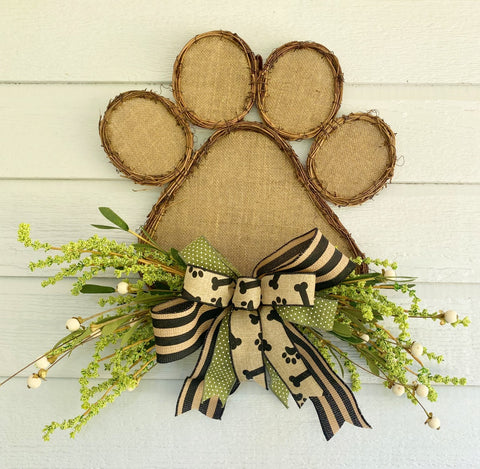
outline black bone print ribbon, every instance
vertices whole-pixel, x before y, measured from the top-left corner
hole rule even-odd
[[[370,428],[360,411],[351,390],[330,367],[314,346],[303,335],[293,323],[318,326],[325,309],[336,308],[336,303],[315,296],[315,292],[341,283],[356,266],[329,242],[317,228],[292,240],[259,262],[250,277],[241,277],[229,263],[201,237],[181,252],[188,264],[181,298],[162,303],[152,308],[152,314],[158,363],[170,362],[184,357],[203,345],[202,351],[192,374],[185,381],[177,403],[177,415],[196,408],[211,418],[221,419],[228,395],[234,392],[242,381],[253,380],[267,389],[267,372],[270,376],[270,387],[285,405],[289,392],[300,408],[309,398],[316,409],[325,437],[330,440],[346,421],[360,427]]]

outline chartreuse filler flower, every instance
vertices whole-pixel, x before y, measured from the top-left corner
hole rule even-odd
[[[123,392],[135,390],[142,378],[157,364],[156,343],[151,316],[152,308],[169,301],[181,298],[187,264],[176,249],[164,250],[151,239],[146,232],[136,233],[111,209],[101,206],[100,211],[113,225],[92,225],[97,229],[126,231],[137,239],[129,245],[97,235],[58,247],[30,239],[30,225],[20,224],[17,237],[25,246],[50,253],[47,257],[30,264],[31,271],[55,265],[61,267],[57,274],[42,282],[42,286],[52,285],[66,277],[73,277],[72,294],[100,294],[99,305],[106,309],[91,315],[82,314],[66,320],[67,334],[49,350],[0,384],[1,385],[34,364],[38,369],[27,378],[27,386],[32,389],[39,387],[55,365],[85,343],[95,342],[93,358],[80,373],[80,396],[82,411],[78,416],[45,426],[43,436],[47,441],[55,429],[69,430],[73,438],[91,418]],[[331,330],[323,330],[316,322],[294,326],[318,352],[333,370],[349,377],[353,392],[361,388],[359,369],[376,376],[397,396],[405,395],[413,404],[419,404],[426,414],[426,422],[431,428],[440,429],[440,420],[425,408],[423,400],[435,401],[438,397],[434,385],[438,383],[464,385],[465,379],[431,373],[425,361],[442,362],[443,357],[431,351],[409,335],[409,319],[427,319],[450,325],[468,325],[468,318],[460,319],[454,310],[431,312],[420,308],[412,278],[395,276],[396,263],[368,258],[354,258],[353,263],[370,265],[371,271],[366,274],[351,273],[339,283],[323,290],[315,296],[315,303],[336,304]],[[287,405],[288,390],[267,362],[272,391]],[[120,280],[116,288],[88,283],[101,272],[108,272]],[[385,294],[391,290],[409,296],[410,306],[406,309],[392,302]],[[384,323],[387,318],[395,324],[394,330],[388,330]],[[286,357],[290,352],[284,353],[286,362],[298,360],[294,355]],[[99,379],[101,367],[108,372],[107,377]]]

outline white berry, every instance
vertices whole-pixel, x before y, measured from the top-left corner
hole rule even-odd
[[[72,318],[68,319],[65,325],[65,326],[68,330],[73,332],[74,331],[78,330],[80,327],[80,323],[78,319],[76,318]]]
[[[35,389],[39,387],[40,386],[42,381],[37,375],[33,374],[29,376],[27,380],[27,387],[31,389]]]
[[[440,429],[440,425],[441,423],[439,418],[433,416],[429,418],[427,422],[429,427],[433,429],[438,430]]]
[[[360,335],[360,339],[361,339],[365,342],[369,342],[370,338],[368,334],[364,333]]]
[[[449,310],[444,313],[444,318],[445,322],[449,323],[453,323],[457,321],[458,319],[458,315],[455,311],[451,310]]]
[[[423,354],[424,350],[424,348],[422,344],[418,342],[415,342],[411,345],[410,350],[410,351],[413,356],[418,358],[419,357]]]
[[[129,285],[127,282],[121,281],[123,282],[119,282],[117,286],[117,292],[120,294],[127,294],[129,291]]]
[[[47,369],[50,365],[50,363],[46,357],[43,357],[41,358],[35,362],[35,366],[40,369]]]
[[[395,384],[392,388],[392,392],[397,396],[401,396],[404,394],[405,390],[404,386],[400,384]]]
[[[384,271],[384,277],[388,278],[389,279],[394,280],[396,277],[396,273],[395,271],[391,269],[388,269]]]
[[[429,392],[429,390],[427,386],[423,384],[419,384],[416,388],[415,391],[417,396],[423,398],[427,397]]]

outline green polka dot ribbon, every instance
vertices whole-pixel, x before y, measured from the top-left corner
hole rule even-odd
[[[321,291],[339,283],[355,268],[354,264],[331,244],[318,230],[314,229],[292,240],[259,262],[249,277],[242,277],[231,263],[212,247],[204,237],[197,238],[180,253],[187,265],[181,298],[162,303],[151,310],[156,346],[157,360],[162,363],[177,360],[203,347],[192,375],[186,379],[177,403],[177,415],[196,408],[211,418],[221,419],[228,397],[245,381],[254,381],[266,389],[270,389],[286,407],[290,394],[299,408],[309,399],[312,401],[327,439],[331,438],[346,421],[360,427],[368,427],[349,388],[333,371],[318,351],[301,333],[296,324],[322,330],[332,330],[338,302],[323,297]]]

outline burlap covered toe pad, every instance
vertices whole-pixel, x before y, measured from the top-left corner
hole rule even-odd
[[[374,115],[358,113],[349,115],[334,120],[320,132],[311,148],[307,162],[308,173],[311,180],[325,198],[340,206],[359,204],[370,198],[383,188],[393,176],[396,159],[394,134],[384,121]]]
[[[259,82],[257,103],[263,120],[283,137],[289,139],[310,138],[319,132],[329,120],[334,117],[340,107],[343,87],[343,77],[339,62],[335,55],[322,45],[310,42],[302,42],[294,41],[286,44],[276,49],[267,59],[259,77]]]
[[[168,182],[177,177],[185,166],[192,152],[193,144],[193,135],[187,122],[181,114],[175,104],[169,100],[150,91],[130,91],[121,94],[110,102],[104,115],[100,120],[99,129],[103,147],[113,164],[124,174],[138,183],[145,184],[160,185]]]
[[[190,121],[199,126],[209,128],[221,128],[240,121],[251,108],[254,102],[256,90],[257,62],[253,53],[247,44],[235,34],[224,31],[212,31],[194,37],[186,44],[175,60],[172,83],[174,96],[180,108]]]

